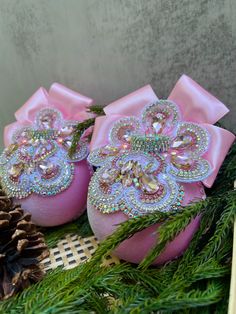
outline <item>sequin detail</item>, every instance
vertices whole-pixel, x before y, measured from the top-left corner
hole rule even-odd
[[[31,127],[25,127],[17,130],[12,137],[13,143],[8,146],[3,152],[0,157],[0,173],[2,186],[6,192],[11,197],[24,198],[33,193],[45,196],[55,195],[63,191],[69,187],[73,179],[74,173],[74,162],[82,160],[88,155],[87,143],[81,140],[74,155],[71,158],[68,153],[72,140],[72,136],[73,130],[76,125],[76,121],[64,121],[62,115],[58,110],[50,108],[45,108],[37,113],[36,118]]]
[[[160,100],[155,103],[145,107],[140,118],[134,117],[123,118],[115,122],[111,129],[109,137],[110,143],[91,152],[88,158],[89,162],[95,166],[100,167],[93,176],[89,186],[89,202],[98,210],[105,214],[121,211],[130,217],[139,216],[158,211],[175,211],[181,206],[184,195],[184,189],[181,183],[201,181],[211,174],[211,164],[201,156],[207,151],[210,140],[208,132],[201,126],[195,123],[181,122],[181,115],[177,105],[170,101]]]

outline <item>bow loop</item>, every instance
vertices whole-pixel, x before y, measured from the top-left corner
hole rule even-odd
[[[82,121],[89,118],[95,116],[92,114],[87,112],[88,108],[88,107],[92,105],[93,101],[92,99],[88,97],[78,93],[58,83],[54,83],[51,87],[49,91],[49,95],[50,101],[52,105],[57,107],[63,114],[66,119],[71,120],[77,120]]]
[[[186,75],[182,75],[171,92],[168,100],[173,101],[179,108],[181,115],[178,119],[177,123],[188,122],[193,122],[200,125],[207,130],[210,136],[210,142],[209,147],[206,147],[207,151],[202,157],[207,160],[212,168],[212,172],[206,179],[202,179],[203,184],[208,187],[212,186],[222,163],[230,147],[235,140],[235,136],[228,131],[212,125],[225,115],[229,111],[225,105]],[[94,130],[91,142],[91,149],[93,150],[109,143],[109,133],[115,122],[120,118],[134,116],[141,118],[141,114],[145,106],[158,102],[158,99],[150,85],[147,85],[110,104],[104,108],[106,116],[96,118]]]
[[[121,118],[128,116],[138,116],[146,105],[150,104],[158,100],[156,95],[150,85],[147,85],[114,102],[104,107],[104,111],[107,116],[97,117],[95,123],[94,130],[91,142],[91,149],[99,148],[98,147],[108,143],[109,139],[108,138],[109,132],[115,122]]]
[[[31,125],[35,120],[37,113],[44,108],[53,108],[59,110],[62,114],[64,119],[66,120],[83,121],[89,118],[94,118],[96,114],[88,112],[88,108],[92,105],[93,101],[91,98],[82,95],[58,83],[54,83],[50,88],[49,92],[42,87],[37,90],[26,102],[22,107],[15,112],[15,116],[17,121],[13,123],[6,126],[4,130],[4,143],[7,147],[12,141],[12,137],[15,132],[20,128]]]
[[[214,124],[226,114],[229,112],[226,106],[189,77],[186,75],[182,75],[176,84],[168,98],[170,100],[174,101],[179,107],[181,111],[182,115],[182,120],[200,123],[205,123]]]
[[[22,107],[15,112],[15,116],[17,121],[28,123],[32,123],[34,120],[35,116],[37,112],[38,111],[44,107],[50,107],[50,105],[47,91],[43,88],[41,87],[32,95]]]
[[[115,101],[104,108],[104,111],[107,115],[116,114],[127,116],[132,116],[130,115],[136,116],[140,114],[142,110],[145,106],[154,102],[158,100],[158,99],[156,95],[150,85],[147,85],[143,87],[116,101]]]

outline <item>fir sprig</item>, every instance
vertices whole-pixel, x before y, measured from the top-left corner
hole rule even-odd
[[[78,145],[80,139],[85,130],[94,125],[95,121],[95,117],[94,117],[78,123],[73,133],[72,144],[69,151],[69,155],[72,156],[75,152]],[[97,105],[93,105],[88,108],[88,112],[93,113],[97,116],[105,114],[102,107]]]
[[[205,201],[186,207],[178,213],[170,214],[157,214],[129,220],[121,224],[113,235],[101,243],[93,258],[88,262],[68,271],[56,270],[48,274],[43,281],[28,289],[15,298],[3,302],[0,306],[0,313],[16,314],[21,313],[33,314],[42,313],[121,313],[190,313],[226,313],[229,289],[230,275],[230,265],[232,246],[232,234],[233,222],[236,217],[236,192],[232,191],[233,184],[236,174],[235,168],[236,162],[236,145],[234,145],[222,168],[213,190],[208,192],[209,196]],[[100,267],[103,258],[126,238],[147,227],[161,222],[162,226],[158,230],[158,243],[143,262],[139,268],[134,265],[123,263],[109,267]],[[147,267],[157,256],[167,242],[177,235],[197,214],[201,214],[201,224],[189,247],[182,257],[160,267]]]
[[[163,250],[167,244],[169,242],[175,238],[191,221],[194,218],[199,214],[200,214],[202,209],[207,207],[208,202],[209,204],[209,199],[200,202],[188,207],[188,211],[183,210],[170,218],[158,228],[158,240],[156,244],[152,250],[148,254],[142,262],[140,263],[139,268],[147,268]]]
[[[108,255],[122,242],[127,239],[131,237],[136,233],[156,223],[159,223],[164,221],[169,217],[173,215],[173,213],[157,212],[159,213],[155,213],[141,217],[136,217],[121,223],[117,230],[106,239],[105,241],[101,242],[93,257],[93,258],[88,266],[88,272],[92,268],[92,264],[95,264],[102,261],[102,259]]]
[[[85,130],[89,128],[90,126],[94,125],[95,119],[96,118],[91,118],[79,123],[78,123],[74,131],[72,142],[72,144],[69,151],[69,156],[71,157],[75,153],[80,139]]]

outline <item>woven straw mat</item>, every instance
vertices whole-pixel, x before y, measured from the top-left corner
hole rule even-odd
[[[61,240],[58,243],[55,247],[50,249],[50,253],[49,257],[43,260],[42,263],[43,268],[47,271],[53,269],[57,268],[59,266],[63,266],[63,268],[68,269],[72,268],[86,261],[91,258],[98,246],[98,242],[96,238],[92,236],[85,238],[83,238],[75,234],[68,234]],[[101,263],[105,266],[107,266],[119,263],[119,259],[114,256],[110,255]]]

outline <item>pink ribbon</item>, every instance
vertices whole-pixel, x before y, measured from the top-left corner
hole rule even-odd
[[[49,107],[59,109],[63,115],[64,119],[69,120],[73,120],[82,121],[95,116],[87,111],[88,107],[92,105],[93,101],[92,99],[78,93],[58,83],[53,83],[48,92],[42,87],[38,89],[20,109],[16,111],[15,116],[17,121],[10,124],[5,127],[4,132],[4,143],[7,147],[11,142],[13,133],[18,129],[25,126],[31,125],[35,118],[36,113],[41,109],[45,107]]]
[[[211,187],[213,184],[222,163],[235,138],[235,135],[224,129],[212,125],[224,116],[229,111],[224,104],[204,89],[198,84],[186,75],[182,75],[176,84],[169,96],[168,99],[174,101],[178,106],[181,112],[183,121],[195,122],[201,125],[207,129],[211,136],[211,143],[209,148],[203,157],[209,161],[213,169],[212,174],[203,181],[203,184],[207,187]],[[109,131],[116,120],[126,116],[139,116],[143,108],[150,103],[154,102],[158,99],[151,87],[148,85],[110,104],[104,108],[106,116],[96,118],[93,136],[91,142],[91,148],[92,150],[107,144]]]

